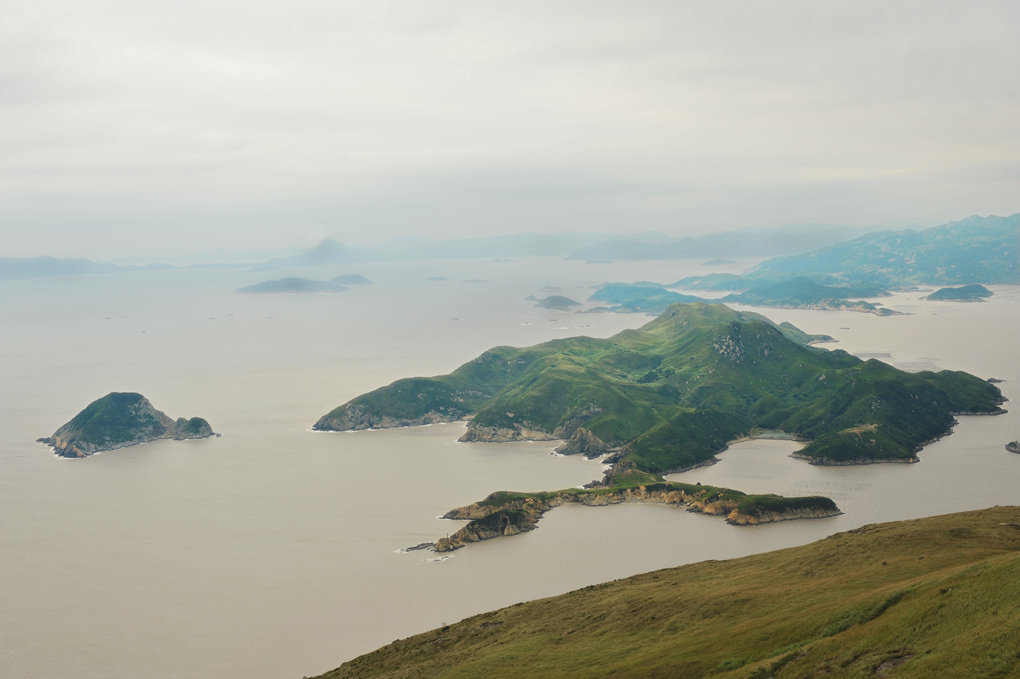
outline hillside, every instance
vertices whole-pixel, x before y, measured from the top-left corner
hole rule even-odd
[[[865,362],[842,351],[814,349],[788,339],[782,331],[756,314],[739,313],[719,304],[678,304],[638,330],[628,330],[606,340],[578,336],[524,348],[496,347],[446,376],[404,379],[358,397],[326,414],[313,427],[319,430],[344,430],[414,425],[472,417],[463,440],[485,441],[573,439],[568,451],[595,455],[615,450],[611,462],[628,461],[641,471],[659,473],[698,465],[726,447],[726,443],[757,428],[783,430],[809,442],[801,453],[818,463],[839,464],[889,460],[910,461],[922,444],[949,433],[956,413],[996,413],[1003,398],[997,387],[966,373],[948,371],[907,373],[875,360]]]
[[[643,678],[795,679],[826,676],[856,678],[1016,677],[1020,669],[1020,507],[997,507],[986,510],[862,527],[808,545],[726,561],[710,561],[661,570],[483,614],[391,644],[350,661],[321,677],[327,679],[434,677],[444,679],[541,677],[586,678],[618,677]]]
[[[206,420],[198,417],[173,419],[157,409],[141,394],[129,392],[113,392],[91,403],[50,437],[38,441],[53,446],[54,453],[63,457],[81,458],[97,453],[161,439],[190,439],[216,436]]]

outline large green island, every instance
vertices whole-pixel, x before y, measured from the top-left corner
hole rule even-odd
[[[54,453],[61,457],[82,458],[98,453],[162,439],[186,440],[217,436],[205,419],[197,417],[172,419],[157,409],[141,394],[130,392],[113,392],[93,402],[49,437],[38,440],[52,446]]]
[[[921,446],[951,432],[955,414],[1000,414],[1003,397],[997,387],[972,375],[954,371],[907,373],[875,360],[864,361],[840,350],[828,351],[801,344],[761,315],[737,312],[721,304],[676,304],[640,329],[625,331],[607,339],[575,337],[524,348],[495,347],[446,376],[405,379],[355,398],[325,415],[314,426],[315,430],[334,431],[405,426],[469,419],[463,441],[565,440],[557,452],[602,457],[612,465],[604,478],[587,488],[534,494],[497,493],[455,517],[473,519],[458,540],[469,541],[530,530],[543,511],[562,502],[601,503],[630,500],[712,505],[709,489],[692,489],[665,482],[661,475],[710,462],[731,441],[763,429],[784,431],[807,443],[798,455],[814,464],[833,465],[916,461]],[[728,489],[714,489],[727,498],[726,512],[767,505],[768,511],[731,515],[733,523],[753,523],[839,512],[828,498],[779,498],[775,496],[744,496]]]

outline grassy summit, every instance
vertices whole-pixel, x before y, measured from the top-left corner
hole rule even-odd
[[[726,442],[759,428],[778,429],[810,442],[801,453],[819,463],[837,463],[913,459],[922,444],[949,433],[955,413],[997,413],[1003,397],[996,387],[966,373],[952,371],[907,373],[875,360],[865,362],[842,351],[826,351],[805,346],[787,338],[780,329],[755,314],[744,314],[717,304],[677,304],[640,329],[626,331],[607,339],[580,337],[552,341],[526,348],[496,347],[446,376],[405,379],[353,399],[318,420],[316,430],[360,429],[448,421],[471,415],[467,440],[569,439],[576,443],[563,452],[598,454],[615,450],[613,461],[629,461],[639,470],[656,474],[701,463],[725,448]]]
[[[347,679],[431,677],[453,679],[538,677],[589,678],[613,677],[644,678],[794,679],[825,676],[866,679],[888,676],[932,679],[946,677],[1017,677],[1020,670],[1020,507],[998,508],[859,528],[809,545],[722,562],[711,561],[657,571],[487,613],[394,643],[343,664],[322,678]]]

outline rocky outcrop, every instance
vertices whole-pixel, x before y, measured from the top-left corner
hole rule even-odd
[[[517,424],[512,428],[480,425],[470,422],[465,433],[458,440],[462,442],[499,442],[522,441],[540,441],[555,440],[559,438],[553,434],[532,428],[526,423]]]
[[[175,421],[162,412],[154,408],[148,399],[137,393],[120,393],[114,392],[93,402],[66,424],[61,427],[51,436],[38,441],[52,446],[55,454],[63,457],[82,458],[97,453],[126,447],[161,439],[185,440],[218,436],[204,418],[180,418]]]
[[[570,438],[563,444],[555,449],[555,452],[562,454],[582,454],[588,457],[598,457],[611,451],[612,447],[597,437],[588,430],[582,427],[578,427]]]
[[[1020,441],[1012,441],[1014,442],[1007,443],[1005,447],[1007,451],[1020,454]]]
[[[411,419],[402,419],[374,413],[364,406],[359,404],[346,404],[319,419],[312,428],[319,431],[345,431],[394,428],[398,427],[417,426],[455,421],[462,419],[467,413],[454,409],[445,412],[431,411],[420,417]]]

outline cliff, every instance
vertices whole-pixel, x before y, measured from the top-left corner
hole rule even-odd
[[[180,418],[175,421],[157,409],[141,394],[113,392],[93,402],[66,424],[60,427],[52,436],[38,440],[53,447],[54,453],[62,457],[81,458],[97,453],[126,447],[161,439],[185,440],[216,436],[207,421],[202,418]]]

